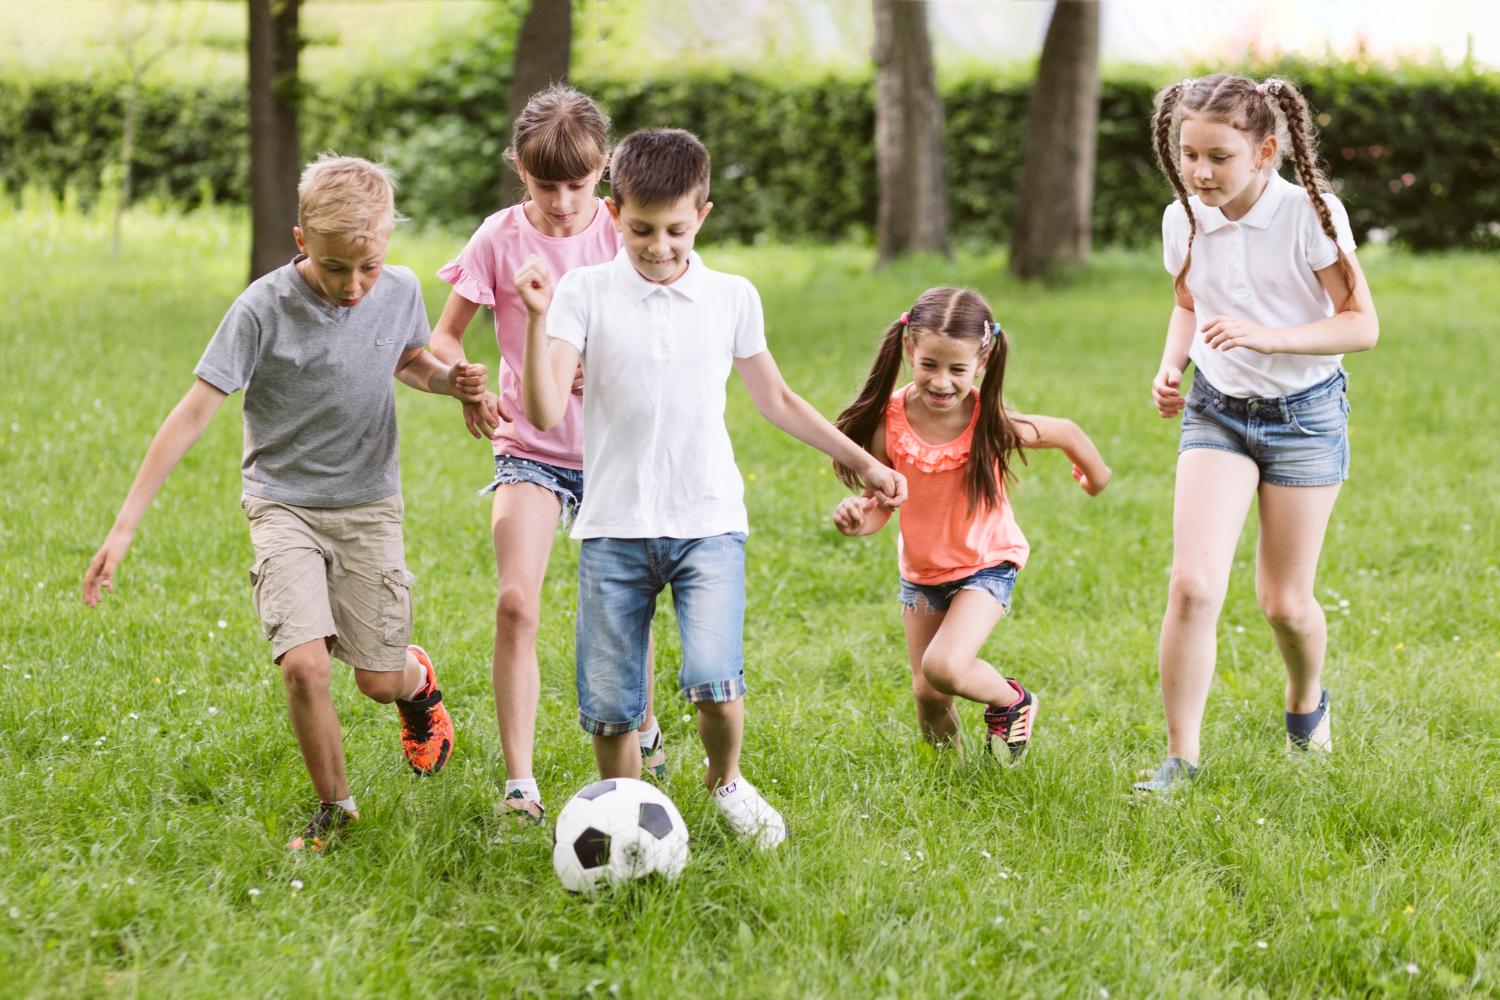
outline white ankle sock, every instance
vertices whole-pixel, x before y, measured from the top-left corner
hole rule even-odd
[[[534,802],[541,802],[536,778],[526,778],[528,779],[507,780],[505,786],[504,797],[509,797],[513,791],[520,790],[522,797]]]
[[[340,800],[336,800],[335,804],[342,808],[351,815],[357,812],[354,796],[350,795],[349,797]]]
[[[636,730],[640,747],[644,750],[648,750],[653,746],[661,732],[659,723],[649,730],[643,729]]]
[[[421,677],[416,687],[400,700],[410,702],[416,700],[416,696],[428,684],[428,679],[426,671],[424,667],[421,671]]]

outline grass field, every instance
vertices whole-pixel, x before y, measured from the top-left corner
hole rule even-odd
[[[750,503],[747,772],[786,813],[795,839],[768,857],[732,843],[696,782],[701,754],[670,681],[679,655],[669,612],[658,621],[661,712],[674,771],[667,787],[691,825],[694,859],[682,881],[588,901],[565,895],[551,874],[548,835],[501,832],[491,814],[503,773],[489,695],[494,573],[486,529],[487,449],[465,435],[454,403],[397,388],[418,638],[435,655],[459,732],[453,760],[438,779],[414,780],[399,759],[395,711],[361,699],[344,670],[335,689],[363,822],[329,857],[293,858],[281,846],[313,802],[248,596],[250,545],[238,506],[239,408],[236,396],[166,486],[103,608],[85,610],[77,586],[156,427],[188,385],[197,355],[244,280],[246,233],[237,217],[133,217],[122,263],[110,265],[106,224],[37,208],[0,215],[0,680],[0,952],[14,996],[123,997],[771,996],[804,997],[1431,997],[1500,995],[1500,650],[1496,614],[1500,260],[1366,254],[1385,336],[1375,353],[1351,358],[1354,462],[1324,553],[1318,593],[1329,608],[1338,751],[1325,763],[1292,767],[1281,756],[1281,666],[1253,597],[1253,524],[1244,536],[1220,630],[1221,668],[1210,699],[1204,777],[1171,805],[1133,804],[1127,783],[1164,750],[1153,650],[1166,590],[1175,432],[1147,404],[1171,293],[1157,256],[1103,253],[1087,276],[1054,289],[1014,285],[998,256],[908,263],[875,277],[865,248],[707,249],[710,265],[750,275],[764,295],[771,345],[790,383],[829,415],[851,394],[882,327],[929,284],[966,282],[986,292],[1017,342],[1009,386],[1017,407],[1075,418],[1099,442],[1116,475],[1103,497],[1087,499],[1056,454],[1033,457],[1013,498],[1034,555],[986,655],[1041,693],[1043,712],[1029,761],[1009,770],[976,753],[980,713],[966,706],[967,757],[934,754],[916,739],[895,601],[894,534],[845,540],[827,520],[841,492],[816,455],[760,421],[735,382],[729,420]],[[554,811],[591,773],[588,743],[575,724],[571,649],[576,543],[559,541],[544,596],[539,781]],[[391,256],[423,273],[434,317],[444,297],[433,275],[463,236],[399,236]]]

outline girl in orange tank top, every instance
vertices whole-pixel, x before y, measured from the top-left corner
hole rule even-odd
[[[972,290],[941,287],[928,290],[886,331],[877,360],[858,399],[842,412],[836,426],[885,464],[906,476],[910,497],[901,508],[898,544],[902,613],[919,725],[927,741],[960,750],[955,696],[985,705],[986,750],[999,738],[1015,762],[1025,753],[1037,713],[1037,695],[977,657],[995,625],[1009,611],[1012,591],[1030,550],[1005,495],[1013,457],[1024,449],[1060,448],[1073,462],[1073,476],[1091,496],[1103,491],[1112,475],[1087,435],[1068,419],[1014,413],[1004,406],[1002,388],[1009,343],[982,296]],[[843,500],[834,511],[834,523],[847,536],[878,532],[891,516],[851,469],[836,467],[841,480],[864,495]],[[913,382],[896,389],[904,358],[913,366]]]

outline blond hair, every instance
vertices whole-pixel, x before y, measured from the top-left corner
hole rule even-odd
[[[396,223],[406,219],[396,211],[394,199],[397,175],[388,166],[357,157],[339,156],[332,152],[324,152],[304,169],[298,185],[299,205],[299,225],[303,231],[364,241],[388,238]]]

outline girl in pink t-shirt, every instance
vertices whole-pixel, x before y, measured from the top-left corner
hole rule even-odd
[[[431,338],[432,353],[449,363],[463,356],[462,338],[480,305],[492,307],[501,356],[497,394],[490,393],[483,404],[465,405],[465,419],[472,434],[493,439],[495,471],[482,493],[494,492],[492,529],[499,579],[493,677],[497,715],[508,781],[498,810],[540,822],[545,812],[534,776],[532,757],[540,683],[535,641],[539,627],[540,595],[556,527],[571,520],[583,496],[581,369],[565,417],[557,427],[542,432],[526,420],[519,390],[527,313],[514,288],[513,275],[532,254],[542,258],[557,276],[573,268],[610,262],[621,248],[620,236],[595,189],[608,162],[609,119],[587,95],[559,83],[533,96],[514,124],[512,145],[504,154],[526,186],[527,200],[487,217],[457,258],[437,273],[454,288]],[[644,765],[659,778],[666,771],[660,731],[649,703],[647,718],[639,732]]]
[[[878,357],[858,399],[843,411],[835,426],[907,479],[910,497],[900,509],[898,552],[902,614],[919,724],[927,741],[959,749],[955,696],[984,704],[988,751],[997,737],[1006,744],[1012,761],[1019,760],[1028,745],[1038,709],[1036,694],[977,657],[998,620],[1009,612],[1012,590],[1030,549],[1013,516],[1005,490],[1013,456],[1023,449],[1061,448],[1073,462],[1073,475],[1091,496],[1102,492],[1112,475],[1087,435],[1068,419],[1015,414],[1003,404],[1002,388],[1009,343],[982,296],[972,290],[943,287],[928,290],[886,331]],[[847,536],[879,532],[891,515],[866,487],[863,496],[844,499],[834,511],[834,523]],[[913,382],[895,389],[904,356],[913,365]],[[855,489],[862,485],[851,469],[836,467],[842,481]]]

